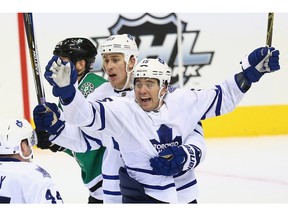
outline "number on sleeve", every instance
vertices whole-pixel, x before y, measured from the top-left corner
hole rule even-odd
[[[58,203],[56,201],[57,198],[57,200],[61,200],[63,202],[62,198],[61,197],[59,192],[57,190],[56,193],[56,198],[53,196],[50,189],[49,188],[46,192],[46,195],[45,196],[47,200],[51,200],[52,205],[53,204],[54,204]]]

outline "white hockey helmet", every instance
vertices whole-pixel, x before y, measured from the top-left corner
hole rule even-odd
[[[9,118],[7,119],[1,119],[0,122],[0,155],[20,154],[22,158],[27,159],[31,158],[33,154],[33,151],[32,146],[36,145],[37,143],[37,136],[31,125],[26,119]],[[21,144],[22,140],[24,140],[27,139],[29,147],[30,145],[31,147],[31,153],[28,157],[23,156],[21,149]]]
[[[150,58],[144,58],[143,60],[136,65],[133,75],[133,83],[135,83],[135,79],[138,78],[151,78],[158,79],[160,83],[159,84],[160,88],[161,87],[165,84],[169,85],[171,78],[171,70],[170,68],[165,61],[159,58],[154,58],[156,59]]]
[[[106,40],[100,47],[100,51],[101,55],[108,53],[120,53],[124,54],[124,61],[127,63],[132,55],[133,56],[136,58],[136,63],[134,64],[137,64],[137,61],[139,52],[138,47],[132,35],[128,34],[121,34],[117,35],[112,35],[108,38]]]
[[[115,53],[122,53],[124,56],[124,60],[126,64],[126,71],[127,75],[126,82],[123,87],[122,89],[117,89],[119,90],[123,90],[127,88],[130,84],[131,80],[131,75],[134,69],[130,70],[129,71],[128,64],[129,61],[132,55],[133,56],[135,57],[135,63],[133,69],[137,63],[139,51],[136,43],[134,38],[129,34],[121,34],[119,35],[113,35],[106,39],[106,40],[100,47],[100,52],[103,57],[104,54]],[[103,66],[103,70],[105,71],[105,69]]]

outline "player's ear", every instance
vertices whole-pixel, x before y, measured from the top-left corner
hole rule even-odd
[[[166,92],[168,87],[167,84],[163,84],[163,88],[161,90],[160,96],[166,95],[165,94]]]
[[[86,61],[84,60],[79,60],[78,62],[77,60],[75,67],[77,71],[83,71],[85,69],[86,65]]]
[[[135,65],[136,61],[136,58],[133,56],[131,56],[129,60],[128,65],[129,71],[131,71]]]
[[[25,156],[29,156],[31,154],[31,150],[29,145],[27,139],[25,139],[21,141],[21,146],[20,144],[21,148],[21,151],[24,157]]]

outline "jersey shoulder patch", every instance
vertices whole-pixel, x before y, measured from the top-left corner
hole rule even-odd
[[[91,93],[98,87],[104,83],[108,81],[94,73],[90,72],[86,74],[82,81],[79,85],[78,88],[84,96],[85,97],[86,97]]]
[[[180,87],[171,86],[168,86],[168,92],[171,93],[173,92],[178,88]]]
[[[41,173],[42,173],[44,179],[46,177],[51,178],[50,174],[45,170],[41,167],[39,166],[37,166],[36,171],[40,172]]]

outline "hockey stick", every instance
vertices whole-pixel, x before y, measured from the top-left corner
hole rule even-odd
[[[274,17],[274,13],[270,12],[272,13],[268,13],[268,22],[267,26],[266,41],[266,45],[269,47],[271,47],[272,43],[272,35],[273,31]]]
[[[34,82],[37,96],[38,104],[44,104],[46,100],[45,101],[45,96],[44,87],[42,82],[41,75],[40,65],[38,52],[35,38],[34,31],[33,18],[32,13],[23,13],[24,22],[26,34],[27,41],[29,49],[31,63],[33,71],[34,78]]]

